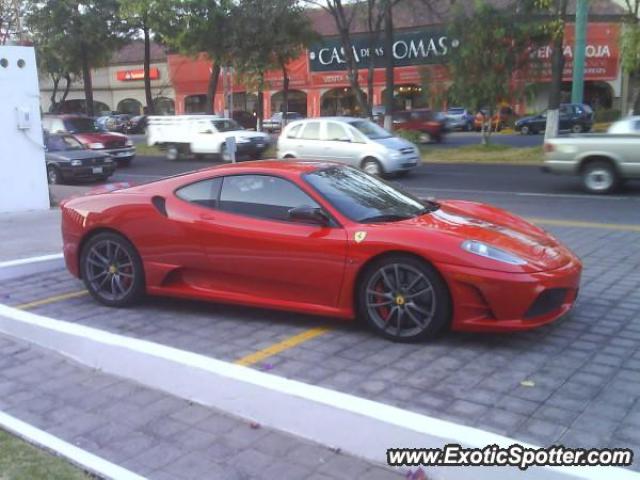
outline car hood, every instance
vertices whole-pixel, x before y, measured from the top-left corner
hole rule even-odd
[[[126,141],[127,136],[122,134],[111,132],[92,132],[88,133],[75,133],[72,135],[84,144],[95,143],[102,143],[117,140],[122,140]]]
[[[240,138],[248,140],[259,137],[264,138],[266,141],[270,138],[268,134],[261,132],[252,131],[244,130],[238,130],[236,131],[222,132],[226,139],[227,138],[233,136],[237,138]]]
[[[387,138],[379,139],[369,139],[373,142],[384,146],[389,149],[396,150],[409,147],[414,147],[414,145],[408,141],[403,139],[399,137],[392,136]]]
[[[520,124],[535,120],[539,119],[541,117],[538,115],[532,115],[534,116],[529,116],[523,117],[517,120],[516,123],[516,124]]]
[[[532,272],[550,270],[559,268],[576,259],[575,255],[544,230],[517,216],[492,206],[474,202],[450,200],[441,202],[441,208],[431,213],[411,220],[416,228],[427,228],[444,232],[459,238],[461,244],[464,240],[477,240],[514,254],[527,262],[521,269],[505,263],[487,259],[461,250],[460,258],[481,265],[485,268],[507,271],[519,269]]]
[[[108,155],[89,150],[70,150],[66,151],[46,152],[46,159],[50,161],[69,161],[74,160],[97,159],[102,159],[107,157]]]

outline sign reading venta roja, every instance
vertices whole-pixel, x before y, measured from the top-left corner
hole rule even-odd
[[[449,40],[444,29],[440,28],[424,28],[419,30],[400,32],[395,33],[392,51],[395,61],[395,66],[404,66],[443,63],[451,49],[458,46],[458,40]],[[340,39],[332,36],[312,45],[309,51],[310,69],[317,72],[346,69],[346,62],[343,48]],[[369,36],[365,34],[352,36],[352,52],[358,68],[368,68],[370,56],[374,56],[374,67],[384,67],[385,52],[384,41],[381,37],[370,46]]]

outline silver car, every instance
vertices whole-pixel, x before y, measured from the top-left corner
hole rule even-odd
[[[359,167],[370,174],[378,175],[407,172],[416,167],[421,161],[419,149],[409,141],[394,136],[376,124],[366,119],[347,117],[323,117],[296,121],[288,124],[278,139],[277,154],[279,159],[325,160],[339,162]]]

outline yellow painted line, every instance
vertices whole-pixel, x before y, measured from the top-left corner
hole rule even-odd
[[[623,231],[640,232],[640,225],[628,224],[623,224],[603,223],[579,221],[562,220],[539,218],[526,218],[529,222],[550,225],[585,228],[604,229]]]
[[[292,348],[303,343],[326,333],[332,329],[325,327],[319,327],[318,328],[314,328],[288,338],[256,352],[248,355],[237,360],[234,363],[239,365],[248,366],[255,364],[277,354]]]
[[[31,302],[18,305],[13,308],[15,308],[24,310],[65,300],[80,297],[88,294],[88,291],[84,290],[80,291],[72,292],[49,297],[39,300]]]

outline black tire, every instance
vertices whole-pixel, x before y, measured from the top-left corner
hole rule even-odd
[[[292,160],[296,158],[295,156],[288,154],[283,157],[283,159],[288,160]]]
[[[49,165],[47,168],[47,177],[48,183],[54,185],[61,184],[63,181],[63,177],[58,167],[57,167],[53,165]]]
[[[94,235],[83,247],[80,258],[80,266],[82,278],[89,293],[99,302],[110,307],[123,307],[131,305],[138,301],[144,293],[145,289],[144,269],[140,258],[134,246],[124,237],[116,233],[107,232]],[[108,252],[113,252],[110,259]]]
[[[580,124],[574,124],[571,128],[571,132],[575,134],[578,134],[583,133],[584,129],[582,125]]]
[[[583,187],[587,192],[597,194],[607,194],[616,191],[620,185],[620,178],[616,169],[611,162],[603,160],[589,161],[582,169],[581,172]]]
[[[528,135],[532,132],[529,126],[525,125],[523,125],[520,130],[520,133],[523,135]]]
[[[399,342],[414,342],[435,337],[450,325],[452,313],[451,301],[448,288],[438,272],[426,262],[410,255],[396,254],[376,260],[366,267],[357,286],[357,309],[359,317],[365,320],[371,329],[387,339]],[[384,274],[379,273],[386,269],[394,272],[399,271],[390,282],[395,283],[399,276],[400,289],[396,292],[392,293],[382,291],[378,294],[377,282],[387,283],[383,280]],[[372,306],[370,301],[372,294],[378,300],[386,297],[391,306]],[[415,292],[420,290],[431,293],[431,304],[424,303],[429,294],[418,296]],[[419,311],[428,313],[428,318],[422,318],[424,324],[417,323],[414,319],[424,314]],[[389,307],[387,320],[381,318],[385,313],[380,311]],[[393,322],[393,308],[397,308],[395,326]],[[416,284],[414,280],[420,276],[420,280]],[[409,274],[416,275],[412,279]],[[411,296],[414,300],[408,300]],[[413,328],[407,328],[412,324]]]
[[[361,165],[361,169],[367,173],[371,175],[380,176],[384,175],[385,171],[380,162],[376,159],[372,157],[367,157],[362,161]]]

